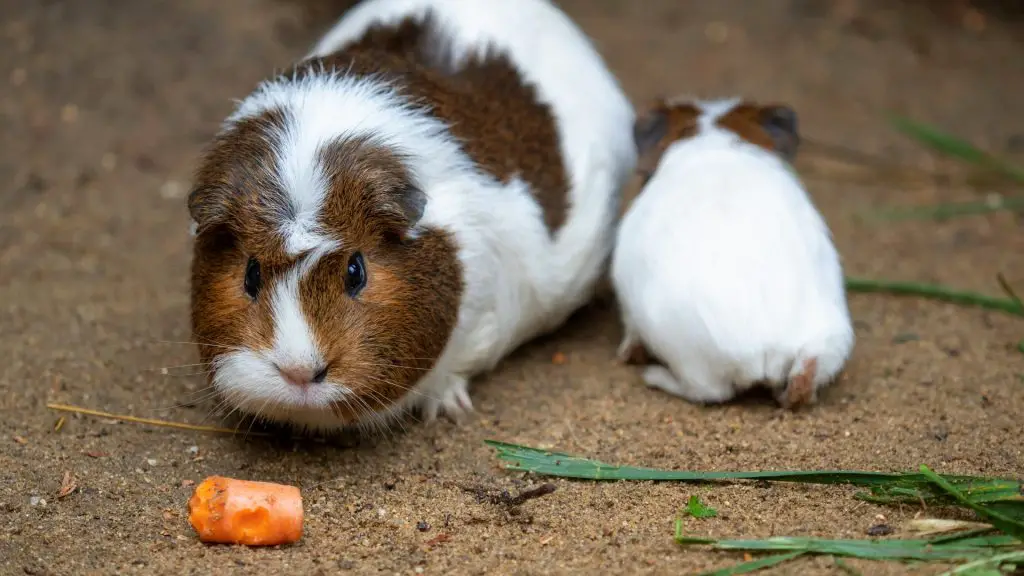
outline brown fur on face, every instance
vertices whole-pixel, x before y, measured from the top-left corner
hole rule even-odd
[[[426,198],[407,172],[404,158],[370,138],[340,140],[323,147],[319,158],[330,185],[319,219],[325,233],[341,243],[342,248],[322,256],[312,265],[285,252],[279,226],[294,214],[287,192],[277,188],[272,141],[287,119],[284,111],[272,110],[242,121],[213,141],[202,160],[188,207],[198,226],[192,269],[192,326],[204,363],[237,348],[268,351],[274,340],[271,298],[277,285],[300,265],[308,268],[298,284],[302,310],[313,331],[316,344],[328,362],[326,382],[343,383],[357,395],[350,403],[333,407],[343,422],[352,422],[367,411],[385,409],[403,396],[433,365],[443,351],[456,324],[464,281],[453,238],[443,231],[419,227],[414,235],[408,232],[424,213]],[[553,116],[521,79],[507,56],[495,52],[454,66],[442,37],[429,29],[430,20],[417,24],[409,19],[395,27],[374,27],[357,43],[335,54],[299,63],[293,76],[298,79],[324,70],[379,77],[416,102],[429,105],[433,114],[450,125],[451,134],[480,168],[504,183],[518,176],[531,185],[551,234],[563,224],[567,208],[568,179],[561,158]],[[368,280],[364,289],[354,298],[346,292],[344,282],[348,260],[356,250],[364,256]],[[264,285],[255,301],[244,292],[244,274],[250,256],[259,259]]]
[[[343,248],[320,257],[299,281],[299,295],[303,313],[313,331],[316,344],[327,363],[327,382],[342,383],[357,397],[335,407],[335,415],[350,423],[369,410],[382,410],[402,397],[431,366],[443,350],[455,325],[462,286],[461,272],[452,241],[445,232],[427,229],[410,239],[404,234],[423,209],[416,201],[417,192],[399,159],[388,150],[362,140],[346,140],[323,149],[323,166],[331,188],[321,214],[321,223],[332,237],[340,240]],[[261,201],[262,197],[279,198],[267,187],[250,199],[245,193],[227,197],[215,224],[199,227],[192,270],[193,328],[204,363],[236,347],[269,352],[275,336],[271,298],[281,279],[303,263],[285,253],[278,234],[263,226],[268,211],[280,210],[274,201]],[[227,137],[215,147],[202,167],[197,190],[212,190],[216,182],[258,180],[262,155],[246,157],[244,143],[252,135],[242,129],[234,139]],[[363,255],[367,277],[366,287],[353,298],[346,292],[345,277],[349,257],[357,251]],[[244,292],[244,274],[250,256],[261,261],[262,289],[254,301]],[[269,130],[276,116],[271,112],[263,125]],[[202,205],[202,193],[195,193],[196,202]]]
[[[696,136],[699,131],[698,121],[703,113],[693,101],[673,101],[666,99],[659,99],[649,106],[646,112],[639,117],[634,126],[634,140],[639,156],[637,171],[647,180],[655,170],[663,154],[672,143]],[[789,162],[794,159],[800,141],[796,113],[788,106],[777,104],[765,105],[744,101],[717,119],[715,125],[732,132],[749,142],[776,153]]]

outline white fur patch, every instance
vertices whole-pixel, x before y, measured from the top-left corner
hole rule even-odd
[[[301,267],[297,266],[288,272],[274,287],[272,298],[272,304],[274,327],[274,345],[268,356],[277,366],[301,366],[318,367],[326,362],[317,346],[313,332],[303,312],[298,286],[300,278]]]

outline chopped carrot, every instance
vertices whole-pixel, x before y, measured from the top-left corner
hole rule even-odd
[[[273,483],[242,480],[211,475],[198,485],[188,503],[190,522],[203,542],[268,546],[295,542],[301,538],[303,529],[303,510],[301,493],[297,487]]]

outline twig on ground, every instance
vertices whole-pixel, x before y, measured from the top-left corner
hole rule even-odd
[[[260,432],[248,432],[236,429],[199,425],[125,415],[116,414],[92,409],[62,404],[48,403],[47,408],[53,410],[129,422],[177,429],[226,434],[254,436],[271,436],[271,434]]]

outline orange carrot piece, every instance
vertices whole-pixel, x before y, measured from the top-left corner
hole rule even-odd
[[[188,503],[190,523],[196,531],[203,542],[267,546],[296,542],[301,538],[303,530],[303,509],[301,493],[297,487],[273,483],[242,480],[211,475],[198,485]]]

